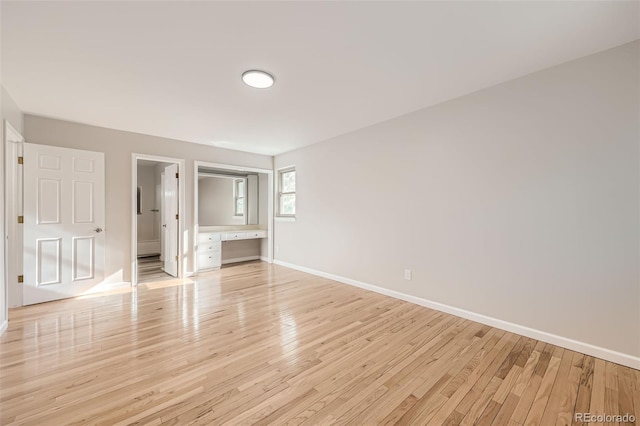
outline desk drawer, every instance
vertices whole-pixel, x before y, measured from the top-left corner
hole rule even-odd
[[[198,242],[201,243],[213,242],[217,242],[221,241],[221,235],[218,233],[199,233],[198,236]]]
[[[256,231],[250,231],[236,232],[224,233],[222,236],[222,241],[228,241],[246,239],[267,238],[267,230],[258,230]]]
[[[219,267],[221,266],[221,255],[219,250],[218,252],[202,253],[198,254],[198,269],[201,270]]]
[[[244,237],[248,239],[263,238],[267,238],[267,231],[265,230],[260,230],[256,231],[252,231],[246,232],[246,237]]]
[[[218,242],[199,242],[198,245],[198,252],[199,254],[220,252],[221,250],[221,242],[217,241]]]
[[[232,232],[230,233],[226,233],[222,235],[222,240],[225,241],[237,240],[246,238],[246,232]]]

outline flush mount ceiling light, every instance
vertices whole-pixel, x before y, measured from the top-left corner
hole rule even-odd
[[[264,89],[273,86],[274,82],[274,77],[270,74],[264,71],[260,70],[248,70],[242,74],[242,79],[244,83],[254,88]]]

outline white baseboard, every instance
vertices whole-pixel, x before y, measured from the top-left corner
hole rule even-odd
[[[264,256],[260,256],[259,259],[264,262],[270,263],[274,263],[272,262],[270,262],[268,257]]]
[[[277,260],[273,260],[275,264],[332,280],[416,304],[500,329],[575,351],[636,369],[640,369],[640,357],[630,355],[550,333],[473,312],[392,290],[309,268]]]
[[[250,256],[237,258],[222,260],[221,264],[226,264],[233,263],[242,262],[261,259],[259,258],[261,257],[256,255],[254,256]]]
[[[1,335],[7,330],[8,326],[8,321],[6,320],[0,324],[0,335]]]

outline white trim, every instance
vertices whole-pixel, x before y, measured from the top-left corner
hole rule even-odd
[[[290,169],[295,169],[296,167],[296,165],[295,164],[291,164],[289,165],[280,167],[275,171],[279,172],[283,170]]]
[[[4,177],[5,181],[5,252],[4,260],[5,266],[4,286],[0,291],[4,291],[5,306],[0,307],[4,312],[8,321],[8,308],[22,306],[22,286],[17,282],[18,277],[23,271],[23,246],[21,226],[17,222],[17,216],[22,215],[22,169],[17,163],[17,157],[22,156],[24,139],[22,135],[6,120],[4,120],[4,135],[5,173]],[[19,304],[9,302],[9,287],[19,295]]]
[[[199,217],[198,213],[199,207],[198,201],[199,197],[198,193],[199,191],[199,162],[194,160],[193,171],[192,202],[191,204],[193,208],[193,228],[192,230],[193,234],[191,246],[192,257],[193,261],[192,266],[192,274],[196,276],[199,272],[199,267],[197,258],[198,256],[198,251]]]
[[[267,262],[273,263],[274,247],[273,229],[274,225],[274,179],[273,170],[228,164],[199,161],[194,161],[193,178],[193,215],[194,219],[193,226],[193,237],[192,249],[194,262],[193,267],[193,275],[197,275],[198,271],[197,258],[198,235],[199,231],[198,202],[198,185],[199,167],[206,167],[225,170],[258,173],[261,174],[267,174],[268,178],[268,192],[267,197],[268,203],[267,208],[268,212],[267,223],[267,237],[268,241],[267,246]]]
[[[247,204],[245,203],[246,197],[248,190],[248,177],[236,177],[233,182],[233,193],[234,213],[234,217],[243,217],[244,221],[244,225],[248,225],[248,219],[249,213],[247,210]],[[242,198],[243,204],[243,211],[240,215],[238,212],[238,200]],[[240,197],[239,195],[240,191],[239,188],[239,184],[241,181],[244,185],[244,190]],[[256,186],[258,183],[256,181]]]
[[[216,163],[208,162],[197,161],[193,162],[199,166],[208,167],[239,172],[269,173],[273,173],[273,170],[269,169],[265,169],[252,167],[249,167],[224,163]],[[197,173],[199,169],[195,168],[194,172]]]
[[[275,222],[296,222],[296,217],[294,216],[276,216],[275,218]]]
[[[462,309],[392,290],[309,268],[277,260],[273,260],[275,264],[350,285],[443,312],[503,330],[555,345],[626,366],[636,369],[640,369],[640,357],[627,354],[546,332]]]
[[[274,231],[274,174],[272,169],[268,174],[268,184],[267,205],[268,212],[267,229],[268,240],[267,245],[268,249],[267,258],[269,263],[273,263],[274,259],[275,236]]]
[[[7,330],[8,326],[8,321],[6,320],[0,324],[0,335],[1,335]]]
[[[222,261],[221,264],[227,264],[241,262],[256,260],[260,260],[260,256],[254,255],[255,256],[240,257],[242,258],[227,259]]]
[[[259,259],[264,262],[271,263],[273,263],[273,261],[270,261],[268,257],[264,256],[260,256]]]
[[[297,190],[297,182],[296,185],[296,190],[292,192],[282,192],[282,174],[292,172],[294,173],[297,181],[297,174],[295,165],[284,167],[277,169],[276,180],[276,186],[277,186],[275,194],[277,198],[276,209],[276,219],[292,219],[295,221],[296,214],[282,214],[280,211],[280,199],[282,195],[292,195],[296,196]],[[295,209],[295,201],[294,203],[294,211]]]
[[[167,163],[177,164],[180,177],[178,180],[178,232],[179,230],[178,241],[179,246],[178,253],[178,278],[182,278],[187,271],[187,256],[184,255],[184,235],[186,230],[185,226],[186,222],[185,217],[185,193],[186,189],[185,184],[186,173],[185,160],[177,158],[136,153],[132,153],[131,178],[131,282],[131,286],[137,286],[137,211],[136,207],[137,201],[137,168],[138,160],[146,160]]]
[[[198,172],[198,178],[200,177],[207,178],[211,177],[236,180],[234,179],[245,178],[243,177],[247,175],[222,174],[223,173],[204,172]]]

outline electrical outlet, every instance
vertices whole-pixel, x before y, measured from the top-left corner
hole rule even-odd
[[[412,273],[411,269],[405,269],[404,272],[404,279],[407,280],[411,280],[412,278]]]

